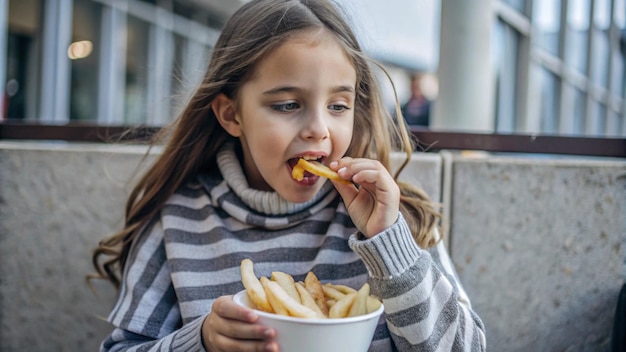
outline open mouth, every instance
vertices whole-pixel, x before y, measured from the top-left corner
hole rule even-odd
[[[313,161],[318,162],[323,164],[325,157],[306,156],[302,156],[294,158],[288,160],[289,170],[291,174],[293,170],[299,159],[304,159],[308,161]],[[316,175],[307,171],[304,171],[303,179],[299,181],[295,180],[299,182],[309,183],[316,182],[320,177]]]
[[[323,157],[303,156],[302,156],[300,157],[293,158],[288,160],[288,163],[291,169],[296,165],[299,159],[304,159],[308,161],[316,161],[322,164],[325,158]]]

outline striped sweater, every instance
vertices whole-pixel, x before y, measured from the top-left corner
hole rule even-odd
[[[102,344],[100,351],[204,351],[201,339],[201,325],[216,298],[243,290],[239,273],[239,264],[243,258],[253,259],[257,276],[270,276],[272,271],[283,271],[293,275],[296,280],[303,280],[308,271],[313,271],[321,280],[358,287],[368,280],[373,294],[382,298],[385,308],[370,347],[370,351],[485,351],[484,325],[473,310],[442,243],[427,250],[420,249],[413,240],[402,214],[392,227],[369,240],[361,237],[352,223],[341,199],[329,183],[316,198],[306,204],[292,204],[278,198],[276,194],[249,189],[233,151],[221,151],[218,161],[221,173],[226,178],[201,175],[175,193],[162,209],[160,216],[152,221],[133,244],[124,273],[118,300],[108,318],[115,328]]]

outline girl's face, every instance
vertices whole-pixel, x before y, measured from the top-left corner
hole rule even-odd
[[[249,184],[256,189],[276,192],[289,202],[303,202],[311,199],[320,189],[326,180],[316,176],[306,177],[300,183],[291,177],[291,171],[298,158],[304,156],[317,159],[326,165],[344,155],[350,144],[353,131],[356,78],[356,72],[351,62],[334,37],[325,31],[299,33],[273,51],[257,65],[251,78],[241,86],[237,99],[235,118],[238,124],[239,137],[243,147],[244,167]]]

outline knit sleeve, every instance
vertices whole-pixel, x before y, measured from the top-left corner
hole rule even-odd
[[[162,227],[160,221],[156,221],[145,229],[145,231],[132,246],[126,265],[118,299],[108,319],[115,327],[112,333],[102,342],[101,351],[164,351],[179,350],[204,352],[201,336],[202,317],[183,325],[174,290],[171,280],[170,271],[166,258]]]
[[[401,213],[398,221],[387,230],[369,239],[360,238],[359,233],[350,237],[350,246],[362,259],[368,268],[372,293],[382,298],[385,309],[387,325],[397,348],[401,351],[421,351],[425,350],[448,351],[484,351],[486,344],[484,327],[482,321],[472,309],[470,301],[462,288],[447,252],[442,242],[427,251],[417,246]]]

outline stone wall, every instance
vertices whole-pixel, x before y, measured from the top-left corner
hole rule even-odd
[[[471,158],[451,153],[433,154],[415,154],[414,160],[401,174],[403,180],[420,184],[434,200],[445,200],[447,244],[475,308],[486,324],[489,351],[575,350],[580,351],[607,350],[617,295],[625,276],[626,160],[499,157]],[[134,174],[146,151],[145,147],[83,144],[10,142],[0,142],[0,351],[93,351],[111,328],[104,320],[116,298],[111,285],[96,280],[93,292],[86,283],[85,276],[92,271],[90,251],[102,237],[121,227],[125,200]],[[396,168],[403,156],[394,155],[393,163]]]
[[[625,278],[626,212],[626,161],[581,159],[490,157],[486,159],[475,159],[456,156],[453,161],[451,220],[451,252],[464,285],[487,328],[488,349],[494,351],[608,351],[617,297]]]

